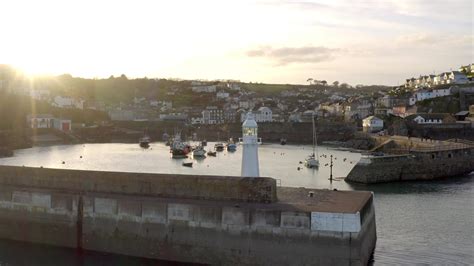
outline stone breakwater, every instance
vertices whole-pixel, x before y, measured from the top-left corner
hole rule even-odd
[[[413,150],[408,153],[410,154],[400,155],[383,156],[379,157],[375,156],[362,157],[361,159],[351,171],[345,179],[345,181],[363,183],[377,183],[418,180],[428,180],[451,177],[469,174],[474,171],[474,148],[466,148],[427,151]]]
[[[91,250],[158,259],[219,265],[320,265],[338,264],[367,265],[375,248],[376,239],[375,216],[372,192],[315,190],[277,187],[274,178],[259,178],[146,174],[67,170],[0,166],[0,238],[75,248],[79,250]]]

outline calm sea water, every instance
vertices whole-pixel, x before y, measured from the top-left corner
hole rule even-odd
[[[321,166],[319,170],[306,169],[301,163],[311,151],[311,146],[278,145],[261,145],[259,149],[260,175],[277,178],[283,186],[356,190],[374,190],[378,240],[374,258],[376,265],[389,264],[474,264],[474,175],[447,180],[427,182],[394,183],[368,186],[347,184],[343,181],[335,181],[329,184],[329,154],[334,156],[333,177],[345,177],[360,158],[361,154],[322,147],[318,150]],[[199,160],[187,159],[171,159],[167,147],[161,143],[153,143],[150,149],[145,150],[140,148],[135,144],[104,144],[64,145],[17,150],[14,157],[0,159],[0,165],[9,165],[57,168],[135,172],[220,175],[240,175],[241,159],[241,147],[235,152],[220,152],[217,156]],[[0,265],[50,264],[71,265],[151,265],[159,264],[169,265],[169,263],[152,261],[108,254],[90,253],[80,259],[73,250],[41,246],[0,240]],[[181,165],[183,161],[194,161],[193,168],[188,168]],[[213,147],[214,143],[209,143],[208,148]]]

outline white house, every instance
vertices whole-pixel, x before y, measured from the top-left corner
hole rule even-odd
[[[459,71],[453,71],[449,73],[445,73],[447,74],[446,81],[446,83],[451,84],[464,84],[469,82],[469,81],[466,75],[463,73]]]
[[[216,93],[216,98],[219,99],[228,99],[230,94],[228,92],[222,91],[220,91]]]
[[[54,128],[60,130],[64,132],[68,132],[71,131],[71,124],[72,124],[71,120],[67,119],[55,118],[50,114],[35,114],[31,115],[27,115],[27,123],[30,128],[35,129],[43,129]]]
[[[428,113],[422,114],[424,113],[418,113],[420,114],[415,114],[407,117],[407,120],[415,122],[417,124],[440,124],[444,123],[455,122],[455,120],[450,114],[436,113]]]
[[[363,124],[363,130],[364,132],[368,132],[370,133],[379,131],[383,129],[384,125],[384,121],[381,119],[377,117],[374,116],[370,116],[362,120]]]
[[[56,96],[54,99],[52,104],[55,106],[62,108],[74,108],[83,109],[84,107],[84,101],[82,100],[78,100],[71,97],[65,96],[67,97],[60,96]]]
[[[261,107],[260,107],[256,113],[255,117],[257,122],[272,122],[273,120],[272,114],[272,110],[269,108],[265,106]]]
[[[414,105],[416,102],[434,98],[447,96],[451,95],[451,88],[445,88],[441,89],[425,90],[420,90],[413,94],[409,99],[409,105]]]
[[[53,123],[54,117],[50,114],[34,114],[32,115],[28,115],[26,121],[30,128],[35,129],[53,128]]]
[[[202,112],[202,118],[201,123],[204,124],[219,124],[224,123],[224,114],[223,110],[215,106],[209,106],[204,110]]]

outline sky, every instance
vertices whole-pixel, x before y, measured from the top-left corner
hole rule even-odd
[[[462,65],[474,62],[473,4],[471,0],[318,0],[309,1],[265,0],[204,0],[194,1],[174,0],[170,1],[148,0],[82,0],[78,1],[58,0],[5,0],[0,5],[0,64],[10,64],[30,74],[68,74],[89,78],[123,74],[134,77],[196,79],[232,79],[251,82],[306,84],[308,78],[332,82],[336,80],[353,84],[372,84],[395,85],[402,84],[406,78],[458,69]]]

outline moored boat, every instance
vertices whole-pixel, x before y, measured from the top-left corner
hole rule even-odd
[[[223,151],[224,149],[224,144],[221,142],[217,142],[219,143],[216,143],[214,147],[216,151]]]
[[[319,168],[319,162],[318,158],[316,154],[316,145],[317,141],[315,125],[314,116],[313,114],[312,119],[312,124],[313,142],[313,152],[305,159],[304,164],[307,168]]]
[[[214,151],[210,151],[206,153],[208,154],[207,155],[215,157],[217,156],[217,153]]]
[[[287,139],[285,138],[281,138],[280,141],[281,146],[282,145],[286,145],[287,141]]]
[[[141,138],[140,138],[139,142],[139,146],[143,148],[149,148],[150,141],[151,141],[149,136],[146,135]]]
[[[193,163],[194,162],[184,162],[183,161],[182,166],[188,167],[192,167]]]
[[[236,151],[237,147],[238,146],[234,143],[229,143],[228,145],[227,143],[226,149],[227,147],[227,151],[233,152]]]
[[[180,134],[176,134],[176,135],[172,142],[171,141],[170,149],[170,153],[172,153],[172,158],[186,158],[188,153],[191,152],[191,147],[188,143],[184,142],[181,141]]]
[[[205,157],[206,155],[206,150],[202,147],[204,146],[198,146],[193,150],[192,155],[193,153],[193,157]]]

